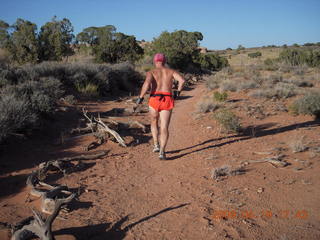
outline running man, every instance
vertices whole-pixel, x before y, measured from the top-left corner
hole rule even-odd
[[[145,81],[142,87],[140,95],[137,101],[137,104],[141,104],[147,91],[151,88],[151,92],[149,102],[149,109],[151,120],[151,130],[153,138],[154,143],[154,147],[153,152],[159,152],[159,159],[164,160],[166,159],[165,150],[167,143],[169,135],[168,129],[170,121],[172,110],[174,106],[174,100],[179,96],[182,89],[185,81],[183,77],[177,72],[172,69],[165,67],[166,59],[163,53],[158,53],[154,55],[153,62],[156,68],[147,72]],[[174,79],[178,81],[178,89],[172,93],[172,87]],[[160,135],[158,125],[159,117],[160,119]],[[158,144],[160,139],[160,145]]]

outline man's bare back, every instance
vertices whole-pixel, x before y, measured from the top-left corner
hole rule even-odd
[[[181,84],[180,90],[178,86],[178,91],[181,91],[184,80],[179,73],[178,74],[175,70],[162,66],[158,66],[152,70],[147,73],[147,75],[146,79],[150,79],[150,82],[151,92],[172,92],[172,88],[173,82],[174,79],[178,81],[179,83],[181,82],[180,86]]]

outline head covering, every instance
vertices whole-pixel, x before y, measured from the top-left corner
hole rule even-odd
[[[153,61],[156,62],[160,62],[165,63],[166,61],[165,55],[161,53],[158,53],[154,55]]]

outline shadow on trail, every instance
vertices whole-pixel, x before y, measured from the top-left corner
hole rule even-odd
[[[118,240],[124,239],[128,231],[137,225],[141,223],[149,220],[156,217],[161,214],[170,211],[189,205],[189,203],[184,203],[186,204],[181,204],[177,206],[171,207],[166,208],[158,212],[151,215],[145,217],[135,222],[130,224],[125,227],[122,227],[123,224],[129,220],[129,215],[122,218],[118,221],[112,225],[111,223],[105,223],[80,227],[75,227],[64,229],[59,230],[52,233],[56,236],[61,235],[73,235],[76,239],[81,240],[91,239],[98,240],[103,240],[107,239]],[[108,230],[106,229],[111,228]]]
[[[175,160],[190,154],[200,152],[204,150],[223,146],[227,144],[231,144],[235,142],[248,140],[254,138],[265,137],[263,136],[273,135],[306,127],[315,127],[320,126],[320,120],[315,120],[309,121],[303,123],[299,123],[286,126],[277,128],[267,129],[275,125],[274,123],[262,124],[263,125],[250,126],[245,129],[241,135],[235,135],[213,139],[207,140],[201,143],[192,146],[177,150],[171,151],[166,152],[170,154],[178,153],[182,151],[191,149],[213,142],[220,141],[226,139],[235,138],[235,139],[228,141],[208,146],[188,152],[170,157],[167,157],[167,160]]]
[[[177,100],[180,101],[178,100],[183,100],[188,99],[194,97],[192,96],[179,96]]]

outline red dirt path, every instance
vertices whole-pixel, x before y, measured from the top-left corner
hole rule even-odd
[[[168,148],[167,161],[158,160],[157,155],[151,152],[152,142],[150,133],[140,136],[139,144],[133,144],[125,149],[110,141],[91,151],[110,150],[107,157],[98,160],[88,161],[86,170],[70,174],[55,181],[73,188],[81,187],[86,190],[79,197],[79,202],[73,206],[74,210],[67,214],[60,214],[68,220],[58,219],[54,222],[54,233],[58,239],[254,239],[320,239],[320,202],[319,153],[310,151],[293,154],[287,144],[289,140],[298,135],[305,135],[311,147],[319,147],[320,125],[310,117],[294,117],[285,112],[268,116],[261,121],[247,116],[241,107],[248,103],[245,95],[237,93],[231,94],[230,98],[242,100],[232,103],[244,126],[257,125],[254,136],[240,136],[223,134],[212,118],[210,113],[203,115],[194,114],[196,104],[207,92],[201,83],[194,88],[183,93],[185,98],[177,102],[172,118]],[[20,146],[11,146],[2,153],[2,165],[0,204],[1,211],[0,221],[13,223],[31,215],[30,206],[38,207],[39,200],[25,203],[28,191],[24,187],[26,177],[39,162],[57,157],[83,153],[83,146],[91,141],[93,137],[82,137],[73,142],[67,142],[62,146],[53,146],[51,140],[41,140]],[[236,166],[244,165],[246,170],[245,175],[231,176],[216,181],[211,178],[212,169],[224,165]],[[250,163],[250,160],[257,160],[280,153],[285,154],[284,160],[292,164],[284,168],[276,168],[268,163]],[[114,107],[125,107],[127,103],[123,102],[109,102],[87,105],[89,111],[107,111]],[[148,124],[147,114],[132,118]],[[229,217],[218,218],[222,211],[228,211]],[[0,238],[5,239],[6,232],[2,230]],[[256,152],[273,152],[270,156]],[[127,136],[126,141],[133,140]]]

